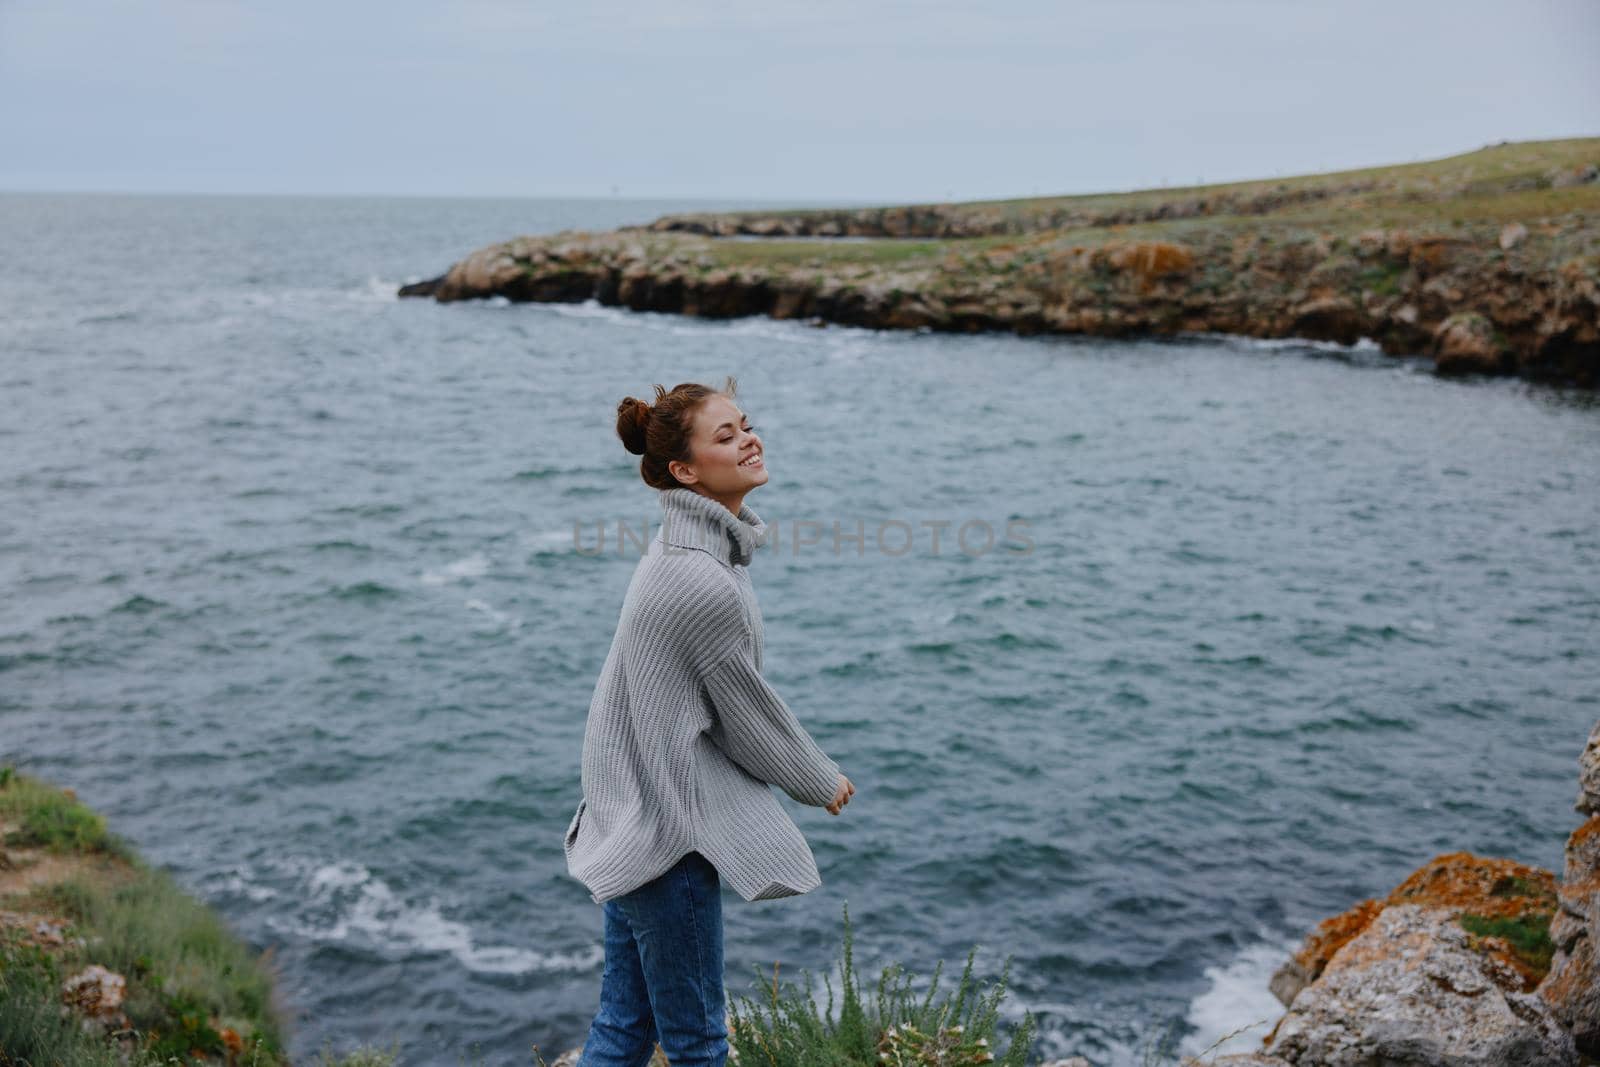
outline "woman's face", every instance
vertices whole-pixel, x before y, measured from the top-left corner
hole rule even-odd
[[[703,402],[696,414],[690,442],[691,462],[673,470],[678,479],[718,498],[741,498],[747,491],[768,481],[763,445],[747,418],[729,398],[715,394]]]

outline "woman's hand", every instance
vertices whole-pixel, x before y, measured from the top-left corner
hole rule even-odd
[[[842,772],[838,779],[838,784],[834,798],[825,808],[830,814],[838,815],[844,806],[849,802],[849,797],[855,792],[853,784]]]

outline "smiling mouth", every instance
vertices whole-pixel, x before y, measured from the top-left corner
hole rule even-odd
[[[745,468],[760,468],[763,464],[762,456],[759,452],[739,463],[738,466]]]

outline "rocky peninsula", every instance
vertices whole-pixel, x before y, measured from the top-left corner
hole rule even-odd
[[[1595,388],[1600,374],[1600,138],[1498,144],[1436,161],[1261,181],[1051,198],[835,209],[671,215],[615,230],[519,237],[474,251],[437,277],[403,286],[399,294],[448,301],[501,296],[513,301],[583,302],[712,318],[758,315],[883,329],[1128,336],[1212,333],[1353,343],[1368,338],[1390,355],[1428,357],[1439,372],[1508,375]]]

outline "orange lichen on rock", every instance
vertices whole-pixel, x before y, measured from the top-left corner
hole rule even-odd
[[[1320,923],[1273,976],[1269,988],[1288,1007],[1303,988],[1318,979],[1342,948],[1365,932],[1387,906],[1410,904],[1447,910],[1460,925],[1463,916],[1472,915],[1474,925],[1531,918],[1535,924],[1548,924],[1557,909],[1556,878],[1552,872],[1505,859],[1482,858],[1463,851],[1439,855],[1416,870],[1382,900],[1367,899]],[[1474,948],[1497,964],[1491,968],[1524,992],[1535,987],[1549,968],[1526,956],[1504,937],[1474,934],[1469,928]]]
[[[1470,246],[1470,242],[1456,237],[1428,234],[1415,237],[1408,248],[1410,265],[1425,276],[1430,276],[1448,269],[1454,264],[1464,249]]]
[[[1557,879],[1553,872],[1507,859],[1478,857],[1464,850],[1437,856],[1415,871],[1389,894],[1384,904],[1412,903],[1451,908],[1494,918],[1515,918],[1531,910],[1554,910]]]
[[[1320,975],[1329,960],[1339,949],[1362,932],[1383,909],[1384,904],[1369,897],[1339,914],[1321,921],[1307,937],[1299,950],[1295,952],[1293,958],[1304,970],[1308,980]]]
[[[1113,242],[1103,249],[1106,261],[1114,270],[1134,273],[1146,287],[1155,279],[1190,272],[1196,261],[1193,252],[1184,246],[1168,242],[1152,241],[1135,242]]]
[[[1556,912],[1558,880],[1553,872],[1507,859],[1478,857],[1464,851],[1439,855],[1417,870],[1390,894],[1384,904],[1413,903],[1450,909],[1459,920],[1464,915],[1474,915],[1485,921],[1531,919],[1547,925]],[[1533,990],[1548,972],[1548,961],[1531,959],[1503,937],[1484,935],[1475,942],[1482,952],[1517,975],[1521,991]]]
[[[244,1041],[237,1031],[230,1027],[222,1027],[218,1032],[221,1039],[230,1057],[234,1057],[244,1054]]]
[[[1567,846],[1569,850],[1591,847],[1600,843],[1600,816],[1594,816],[1571,832]]]

